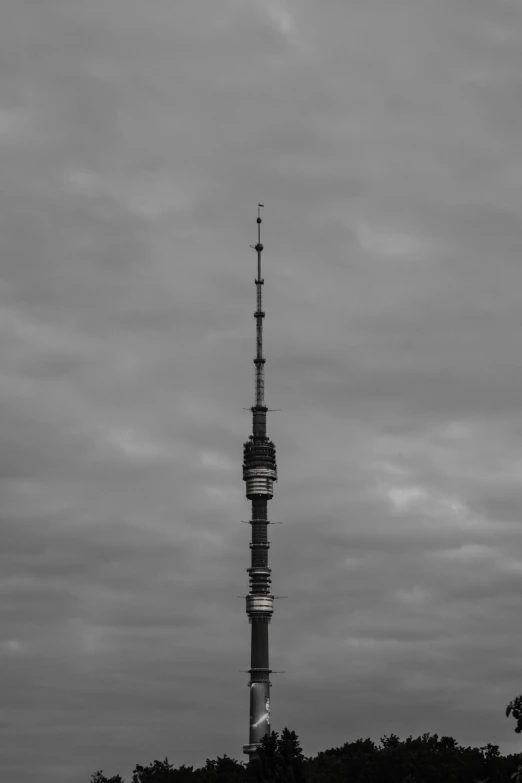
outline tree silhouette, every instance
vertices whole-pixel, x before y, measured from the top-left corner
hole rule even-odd
[[[91,775],[91,779],[90,783],[125,783],[124,779],[120,775],[116,775],[109,778],[103,775],[102,769]]]
[[[382,737],[379,745],[368,739],[360,739],[318,753],[315,757],[305,758],[296,733],[285,728],[281,734],[273,732],[263,738],[259,751],[246,765],[226,755],[208,760],[200,770],[182,765],[176,769],[166,758],[162,761],[157,760],[146,767],[139,765],[135,767],[131,783],[522,783],[522,754],[501,755],[498,746],[490,743],[481,747],[463,747],[452,737],[426,733],[415,738],[411,736],[402,741],[395,733]],[[90,783],[125,783],[119,775],[107,779],[100,770],[92,776]],[[511,710],[515,717],[519,707],[515,703]]]
[[[231,758],[224,754],[224,757],[219,757],[215,760],[211,760],[207,759],[205,767],[203,771],[203,783],[233,783],[239,783],[245,780],[245,766],[236,760]]]
[[[137,764],[133,772],[132,783],[176,783],[179,779],[176,775],[173,765],[169,764],[167,756],[163,761],[156,760],[146,768]]]
[[[285,727],[280,738],[277,731],[263,737],[257,757],[251,760],[248,766],[249,779],[257,783],[305,783],[306,779],[304,771],[305,761],[296,733]]]
[[[522,732],[522,695],[519,695],[508,704],[506,708],[506,716],[509,717],[511,713],[516,720],[517,724],[514,730],[517,734]]]

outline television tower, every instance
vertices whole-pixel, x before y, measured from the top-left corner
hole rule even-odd
[[[251,554],[251,567],[247,569],[250,583],[250,591],[246,598],[246,610],[251,626],[251,667],[249,671],[250,705],[249,744],[243,746],[243,751],[251,757],[256,753],[263,736],[270,733],[270,682],[268,626],[273,613],[274,597],[271,593],[271,570],[268,566],[268,551],[267,528],[269,523],[267,515],[267,501],[273,497],[273,482],[277,480],[276,456],[274,443],[266,436],[266,423],[267,409],[264,398],[263,320],[265,316],[262,305],[262,287],[264,283],[261,272],[261,258],[262,254],[260,204],[258,208],[258,242],[253,248],[257,253],[257,277],[255,281],[257,293],[256,324],[255,387],[255,403],[252,407],[253,425],[252,434],[244,445],[243,470],[243,479],[246,483],[246,496],[252,503],[251,525],[252,529]]]

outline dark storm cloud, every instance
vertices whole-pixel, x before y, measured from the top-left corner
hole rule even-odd
[[[168,754],[177,763],[200,763],[219,752],[237,756],[245,738],[247,707],[243,670],[248,664],[249,630],[244,611],[249,528],[239,466],[253,388],[253,343],[255,204],[264,202],[267,401],[282,412],[269,415],[281,473],[270,515],[286,524],[271,531],[275,592],[282,595],[272,627],[273,666],[288,672],[274,682],[274,725],[295,728],[308,753],[361,736],[438,731],[466,742],[516,748],[502,711],[518,688],[516,652],[521,430],[519,424],[520,230],[520,49],[522,14],[517,3],[456,0],[316,4],[285,2],[241,3],[48,0],[27,4],[11,1],[0,12],[1,85],[0,100],[0,227],[2,266],[0,277],[0,479],[2,495],[2,669],[4,673],[3,779],[80,782],[101,765],[111,774]]]

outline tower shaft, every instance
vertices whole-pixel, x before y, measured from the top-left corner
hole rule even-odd
[[[260,236],[261,217],[258,210],[258,223],[257,262],[256,297],[257,308],[254,314],[256,322],[255,393],[255,404],[252,408],[252,434],[244,445],[243,478],[246,483],[246,495],[252,504],[251,525],[252,530],[251,551],[251,566],[246,570],[249,574],[250,590],[246,598],[246,610],[251,626],[251,666],[249,670],[250,706],[249,743],[242,748],[247,755],[255,754],[264,735],[270,733],[270,690],[269,643],[268,628],[273,611],[274,597],[271,593],[271,570],[268,566],[268,554],[269,544],[267,538],[268,519],[267,506],[273,495],[273,482],[277,480],[275,445],[266,437],[266,418],[267,410],[264,399],[263,319],[265,315],[262,308],[262,287],[264,283],[261,274],[261,256],[263,249]]]

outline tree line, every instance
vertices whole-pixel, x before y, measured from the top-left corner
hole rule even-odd
[[[285,728],[280,736],[276,731],[264,737],[258,756],[247,763],[243,763],[224,755],[213,760],[207,759],[205,766],[197,769],[185,765],[175,768],[166,758],[162,761],[157,760],[145,767],[136,764],[130,783],[522,783],[522,753],[501,756],[498,746],[490,744],[480,747],[463,747],[452,737],[426,733],[415,738],[411,736],[402,741],[394,734],[382,737],[378,745],[370,739],[360,739],[319,753],[314,757],[304,757],[297,734]],[[518,696],[506,707],[506,715],[516,719],[515,733],[522,733],[522,696]],[[108,778],[99,770],[91,776],[91,783],[126,783],[119,774]]]

